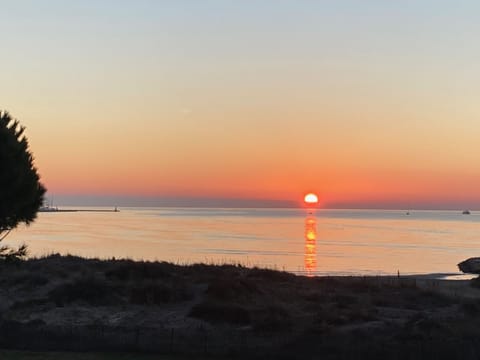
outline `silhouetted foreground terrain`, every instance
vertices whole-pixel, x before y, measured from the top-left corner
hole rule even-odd
[[[0,323],[0,347],[7,349],[45,351],[84,351],[161,353],[174,356],[186,355],[246,358],[309,359],[477,359],[480,355],[480,289],[470,286],[468,281],[450,282],[419,277],[332,277],[308,278],[277,271],[230,265],[217,266],[200,264],[181,266],[163,262],[137,262],[125,260],[97,260],[66,256],[53,255],[48,257],[9,264],[0,264],[0,303],[2,317]]]
[[[144,354],[132,353],[103,353],[81,352],[34,352],[26,351],[4,350],[0,350],[0,359],[5,360],[184,360],[176,357],[172,357],[173,355]]]

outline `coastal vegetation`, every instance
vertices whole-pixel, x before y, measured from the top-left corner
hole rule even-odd
[[[39,175],[33,163],[33,156],[30,151],[28,141],[24,133],[25,128],[20,125],[19,121],[11,117],[8,112],[0,111],[0,226],[0,242],[13,229],[22,223],[29,224],[36,218],[36,214],[43,202],[46,189],[39,181]],[[26,256],[27,247],[22,244],[17,250],[5,245],[0,247],[0,258],[11,260]]]
[[[0,350],[0,359],[5,360],[66,360],[64,359],[73,360],[174,360],[172,357],[167,355],[163,356],[149,354],[127,353],[83,353],[61,352],[39,352],[7,350]],[[178,360],[182,359],[174,359]]]
[[[327,277],[311,278],[273,270],[246,267],[234,264],[218,265],[195,264],[179,265],[163,262],[86,259],[73,256],[52,255],[13,263],[0,263],[0,302],[1,306],[0,347],[4,349],[31,351],[116,352],[155,353],[171,356],[190,356],[240,358],[324,358],[328,359],[395,358],[397,353],[408,359],[472,358],[469,354],[480,354],[479,331],[476,325],[480,319],[480,290],[471,286],[467,280],[454,282],[423,277]]]

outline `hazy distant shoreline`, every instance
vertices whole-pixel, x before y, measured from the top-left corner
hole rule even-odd
[[[50,199],[53,199],[55,205],[71,207],[77,206],[120,207],[150,207],[221,208],[278,208],[293,209],[305,207],[300,194],[298,200],[278,199],[238,198],[200,197],[178,197],[144,196],[106,195],[53,195],[46,196]],[[466,209],[473,210],[480,210],[478,203],[473,201],[443,202],[432,202],[410,201],[401,202],[395,201],[380,201],[378,202],[344,202],[340,203],[330,202],[323,202],[319,205],[319,209],[338,210],[412,210],[418,211],[427,210],[441,210],[462,211]]]

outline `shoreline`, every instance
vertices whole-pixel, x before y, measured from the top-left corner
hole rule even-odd
[[[241,358],[296,358],[294,354],[307,358],[304,347],[307,340],[314,343],[311,353],[319,356],[342,351],[345,341],[352,342],[348,346],[361,354],[374,349],[379,352],[404,351],[403,344],[411,340],[415,346],[417,338],[435,341],[453,340],[461,342],[480,316],[480,289],[470,286],[471,280],[451,280],[437,279],[438,274],[395,276],[342,276],[306,277],[280,271],[232,265],[211,265],[201,264],[179,265],[163,262],[88,259],[71,256],[51,255],[10,264],[0,263],[0,303],[2,316],[0,320],[0,348],[20,350],[55,351],[147,352],[181,355],[237,356]],[[375,339],[375,343],[367,342],[367,348],[356,340],[360,338]],[[421,326],[434,323],[435,332]],[[413,339],[404,340],[405,334],[416,334]],[[456,333],[452,335],[449,328],[457,328]]]

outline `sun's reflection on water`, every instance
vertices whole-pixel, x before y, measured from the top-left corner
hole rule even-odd
[[[305,232],[304,236],[305,240],[305,245],[304,268],[307,276],[314,276],[317,268],[316,249],[317,225],[316,219],[313,215],[308,215],[305,221]]]

